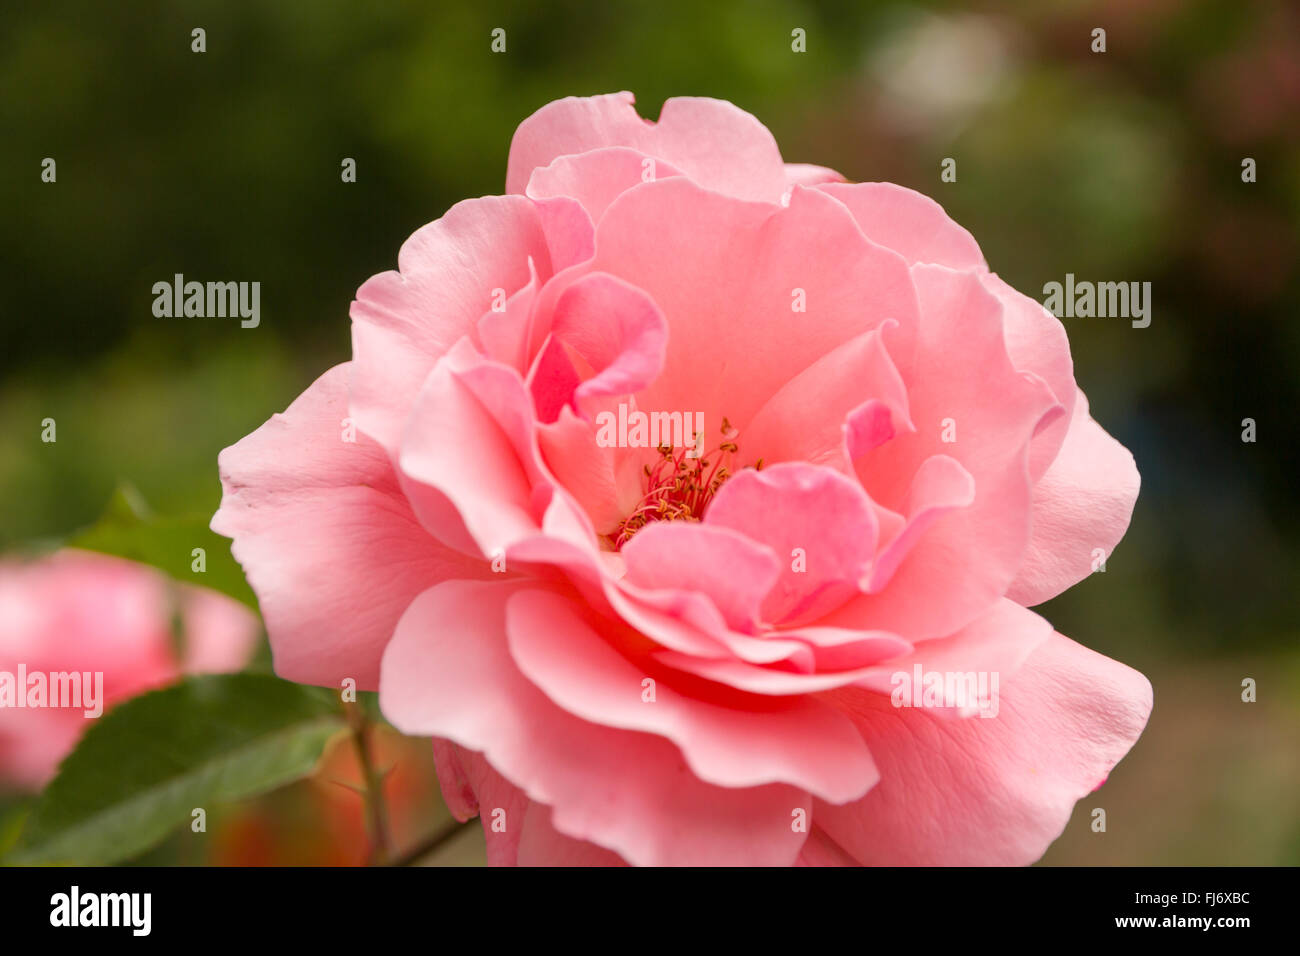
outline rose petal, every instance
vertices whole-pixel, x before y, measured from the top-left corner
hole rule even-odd
[[[796,857],[807,834],[793,832],[789,822],[795,809],[811,807],[811,797],[791,786],[776,784],[736,790],[703,783],[690,772],[677,748],[659,736],[603,727],[576,718],[557,707],[519,673],[506,648],[504,603],[518,587],[504,582],[447,582],[416,598],[400,622],[384,659],[380,699],[386,716],[401,732],[443,737],[483,754],[490,764],[534,800],[553,807],[552,825],[562,834],[601,845],[635,865],[789,865]]]
[[[711,700],[682,693],[655,668],[658,679],[649,677],[645,660],[639,664],[620,654],[596,628],[601,624],[565,598],[541,591],[524,591],[509,599],[506,622],[510,652],[521,672],[553,702],[575,716],[604,726],[655,734],[674,742],[698,779],[724,787],[752,787],[770,783],[787,783],[836,803],[854,799],[868,790],[877,778],[869,755],[852,725],[815,699],[807,696],[782,700],[736,697]],[[653,680],[654,697],[647,701],[645,680]]]
[[[354,442],[344,441],[349,369],[345,363],[325,373],[284,411],[218,456],[224,492],[221,507],[212,520],[212,530],[233,539],[232,548],[259,599],[279,675],[298,682],[333,686],[350,676],[362,690],[377,687],[380,657],[397,621],[413,597],[433,583],[450,578],[478,578],[490,573],[488,566],[465,557],[440,544],[421,527],[403,495],[383,449],[360,433]]]
[[[656,382],[637,396],[641,410],[701,412],[713,448],[724,416],[743,433],[756,412],[790,380],[840,345],[893,319],[900,325],[890,347],[908,355],[917,322],[915,292],[906,266],[896,254],[867,242],[842,206],[815,190],[796,189],[788,208],[742,202],[711,193],[681,177],[642,185],[623,194],[609,207],[598,228],[596,255],[589,267],[617,275],[649,294],[668,322],[668,347],[663,370]],[[763,454],[741,445],[741,452],[748,463]]]
[[[914,364],[899,366],[908,387],[910,414],[917,431],[900,434],[855,460],[857,475],[873,501],[906,515],[922,463],[938,454],[954,460],[973,480],[975,499],[966,507],[948,507],[912,543],[884,589],[853,600],[825,623],[856,628],[889,630],[913,640],[948,635],[990,608],[1004,593],[1018,571],[1028,540],[1031,485],[1027,468],[1028,445],[1042,422],[1061,411],[1043,380],[1016,370],[1007,354],[1002,335],[1002,306],[973,273],[956,272],[941,266],[913,265],[922,312]],[[938,499],[951,506],[960,500],[956,469],[944,467],[948,490]]]
[[[515,133],[510,148],[506,185],[508,193],[523,193],[534,171],[561,156],[584,153],[604,147],[623,146],[662,159],[705,188],[741,198],[777,202],[785,189],[786,175],[776,143],[769,131],[754,117],[726,101],[688,96],[666,100],[657,123],[642,119],[635,110],[633,94],[624,92],[585,98],[569,97],[547,104],[522,122]]]
[[[404,243],[398,257],[399,270],[377,274],[361,286],[350,311],[353,322],[353,356],[350,406],[357,425],[395,457],[406,420],[423,382],[438,359],[473,328],[499,294],[509,295],[529,284],[533,267],[543,281],[552,274],[551,257],[536,205],[525,197],[484,197],[456,204],[440,219],[421,228]]]
[[[932,263],[960,270],[988,271],[977,242],[969,232],[949,218],[939,203],[920,193],[892,183],[872,182],[868,183],[829,183],[816,187],[847,207],[866,236],[873,241],[899,253],[909,264]]]
[[[1003,303],[1004,337],[1008,354],[1016,368],[1036,374],[1047,384],[1064,411],[1035,435],[1030,448],[1029,464],[1031,479],[1039,479],[1057,455],[1069,429],[1077,390],[1068,339],[1062,323],[1038,302],[1018,292],[992,273],[981,275],[981,282]]]
[[[816,619],[856,594],[875,554],[877,529],[875,515],[865,494],[855,482],[830,468],[787,462],[762,471],[745,469],[725,483],[706,511],[706,525],[732,529],[771,549],[780,561],[780,576],[762,606],[765,621],[792,624]]]
[[[618,855],[592,843],[573,839],[557,831],[551,823],[551,809],[542,804],[534,802],[529,804],[518,849],[518,866],[570,867],[618,867],[628,865]]]
[[[648,589],[692,589],[709,597],[732,629],[753,633],[759,629],[760,605],[782,571],[774,551],[729,528],[679,522],[658,522],[643,528],[622,548],[629,583]]]
[[[1141,482],[1132,454],[1091,419],[1087,399],[1080,390],[1068,434],[1058,456],[1033,491],[1031,537],[1021,568],[1006,595],[1026,607],[1047,601],[1092,573],[1096,560],[1106,560],[1127,530]]]
[[[880,328],[858,335],[824,355],[785,384],[762,406],[739,438],[748,456],[756,456],[770,464],[799,461],[830,466],[851,474],[851,453],[868,449],[898,431],[911,429],[905,386],[888,353],[883,336],[898,324],[888,319]],[[846,426],[852,415],[852,435],[846,438]]]
[[[923,708],[892,708],[888,697],[834,691],[864,735],[883,777],[862,800],[842,806],[818,803],[815,814],[820,827],[859,862],[869,865],[1024,865],[1034,862],[1063,830],[1077,801],[1096,788],[1133,745],[1145,725],[1152,703],[1150,683],[1140,673],[1085,648],[1058,634],[1042,643],[1001,690],[998,717],[951,720]]]
[[[842,174],[831,168],[811,164],[793,163],[785,163],[785,169],[788,186],[800,186],[809,187],[825,183],[845,182],[845,178]]]
[[[534,169],[525,191],[530,198],[543,201],[557,197],[566,197],[577,201],[587,213],[592,223],[598,223],[609,204],[623,192],[643,182],[683,175],[681,171],[667,162],[626,147],[617,146],[595,149],[575,155],[560,155],[547,166]]]
[[[517,864],[521,845],[521,838],[526,829],[530,803],[525,794],[496,772],[481,754],[456,746],[448,741],[435,739],[434,748],[436,769],[443,795],[455,818],[464,822],[478,815],[485,839],[487,861],[490,866],[512,866]]]

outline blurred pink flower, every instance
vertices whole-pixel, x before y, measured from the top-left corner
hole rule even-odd
[[[0,561],[0,673],[17,676],[21,666],[27,674],[103,673],[103,708],[169,682],[183,673],[238,671],[253,655],[259,630],[257,616],[237,601],[203,588],[173,583],[156,570],[132,562],[69,548],[42,560],[26,562],[15,559]],[[44,785],[93,721],[81,707],[24,707],[0,705],[0,784],[36,789]],[[174,614],[183,630],[179,643],[172,630]],[[28,688],[18,685],[17,692],[25,695]]]
[[[927,197],[887,183],[846,184],[833,170],[784,164],[771,134],[749,114],[715,99],[669,99],[657,124],[639,118],[628,93],[550,103],[519,126],[510,151],[505,195],[462,202],[405,242],[398,269],[366,281],[352,306],[353,361],[328,371],[286,410],[220,456],[225,497],[212,527],[228,537],[262,603],[279,674],[301,682],[378,688],[385,713],[404,732],[432,736],[447,803],[461,818],[481,814],[491,863],[804,864],[1031,863],[1063,829],[1075,801],[1098,785],[1141,733],[1152,703],[1146,678],[1063,637],[1028,609],[1084,578],[1124,535],[1140,482],[1131,456],[1089,417],[1060,322],[988,271],[976,242]],[[991,672],[1002,679],[997,719],[975,719],[970,708],[895,708],[892,674],[930,672]],[[677,416],[704,434],[648,438],[631,423],[637,413]]]

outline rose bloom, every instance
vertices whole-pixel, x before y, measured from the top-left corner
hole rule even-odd
[[[525,120],[511,142],[505,194],[462,202],[406,240],[395,270],[367,280],[352,306],[353,360],[327,371],[284,412],[220,455],[224,499],[212,527],[229,538],[260,599],[280,675],[300,682],[378,688],[384,713],[403,732],[432,736],[444,795],[460,819],[480,815],[492,864],[1024,864],[1036,860],[1141,733],[1152,703],[1146,678],[1057,634],[1031,607],[1086,577],[1126,530],[1140,481],[1131,456],[1090,418],[1060,322],[989,272],[975,240],[928,198],[890,183],[849,184],[827,168],[784,164],[771,134],[751,115],[717,99],[669,99],[657,124],[640,118],[628,93],[553,102]],[[995,675],[1000,699],[993,720],[969,706],[894,706],[895,678],[927,672]],[[704,424],[697,443],[639,429],[636,412]]]
[[[38,561],[0,560],[0,671],[17,678],[20,665],[33,673],[103,673],[103,708],[173,681],[183,673],[240,671],[254,653],[260,629],[256,615],[241,603],[209,589],[174,583],[159,572],[137,563],[69,548]],[[0,707],[0,788],[39,789],[53,776],[59,765],[93,722],[82,707],[4,707]],[[27,688],[19,685],[15,690],[26,699]]]

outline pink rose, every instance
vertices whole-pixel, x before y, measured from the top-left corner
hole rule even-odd
[[[234,600],[204,588],[176,584],[148,567],[120,559],[70,549],[31,563],[10,559],[0,562],[0,784],[36,790],[45,784],[93,721],[86,710],[106,710],[116,703],[169,682],[184,673],[238,671],[254,652],[259,629],[256,615]],[[68,701],[79,695],[81,703],[55,707],[49,674],[81,674],[77,684],[68,683]],[[42,700],[30,695],[36,685],[46,687],[42,707],[19,706],[5,697],[6,685],[27,703]],[[178,656],[172,616],[179,617],[183,651]],[[30,680],[19,684],[20,667]]]
[[[1028,609],[1084,578],[1125,532],[1139,485],[1133,458],[1089,417],[1060,322],[988,271],[976,242],[929,198],[888,183],[846,184],[830,169],[784,165],[771,134],[749,114],[716,99],[669,99],[657,124],[639,118],[627,93],[550,103],[519,126],[510,149],[506,195],[461,202],[405,242],[395,271],[366,281],[352,306],[353,360],[324,374],[285,411],[220,456],[225,495],[212,527],[228,537],[260,598],[280,675],[300,682],[378,688],[385,713],[401,731],[433,737],[445,797],[459,818],[481,815],[491,863],[761,864],[1023,864],[1035,860],[1062,830],[1076,800],[1099,785],[1140,734],[1152,704],[1146,678],[1063,637]],[[910,707],[897,675],[969,673],[997,681],[997,709],[945,697]],[[651,416],[664,427],[656,440],[641,427]]]

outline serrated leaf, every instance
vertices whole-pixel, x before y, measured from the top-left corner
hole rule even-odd
[[[19,841],[6,862],[25,864],[45,863],[108,864],[130,858],[160,841],[177,826],[190,820],[193,809],[257,795],[306,776],[313,770],[329,737],[347,726],[335,693],[297,685],[267,675],[239,674],[190,677],[182,683],[126,701],[99,719],[63,763],[58,774],[37,800]]]
[[[76,534],[66,542],[69,546],[116,556],[143,563],[160,569],[176,580],[210,588],[235,598],[257,610],[257,601],[241,569],[231,554],[229,541],[213,532],[208,526],[212,515],[160,516],[153,514],[135,489],[123,484],[115,492],[104,513],[96,523]],[[193,570],[194,548],[203,548],[205,570],[199,573]]]

